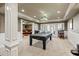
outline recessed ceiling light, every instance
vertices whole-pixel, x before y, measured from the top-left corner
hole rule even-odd
[[[6,8],[7,10],[11,10],[11,8],[7,6]]]
[[[6,7],[8,11],[9,9],[8,5],[7,7]]]
[[[24,9],[22,9],[21,12],[24,12]]]
[[[59,11],[57,11],[57,13],[62,13]]]
[[[36,18],[36,16],[33,17]]]

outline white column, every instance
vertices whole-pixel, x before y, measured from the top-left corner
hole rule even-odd
[[[34,34],[34,29],[35,31],[34,27],[34,23],[32,23],[32,34]]]
[[[21,18],[21,34],[23,34],[23,20]]]
[[[18,4],[16,3],[5,3],[5,55],[11,56],[9,55],[14,56],[18,55],[18,43],[19,43],[17,39],[18,27]]]

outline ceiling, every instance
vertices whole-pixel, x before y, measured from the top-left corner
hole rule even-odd
[[[76,3],[70,11],[66,18],[66,19],[70,19],[71,18],[77,14],[79,14],[79,3]]]
[[[48,20],[61,19],[63,18],[69,5],[69,3],[19,3],[19,12],[21,12],[31,17],[35,18],[39,20],[40,20],[43,15],[46,14],[47,16],[47,18]],[[21,11],[23,8],[24,12]],[[56,12],[59,11],[59,13]],[[34,16],[35,16],[36,17],[34,17]]]
[[[66,18],[65,19],[67,20],[67,19],[71,18],[76,15],[76,14],[79,13],[79,3],[74,3],[74,5],[72,3],[20,3],[18,4],[18,11],[26,16],[29,16],[29,17],[25,17],[25,18],[22,16],[22,18],[23,18],[27,20],[27,19],[30,20],[31,19],[31,20],[34,20],[34,18],[36,18],[35,21],[38,20],[43,16],[43,13],[47,15],[47,18],[49,20],[49,22],[52,22],[52,19],[54,21],[57,22],[57,21],[62,21],[63,20],[64,21],[64,17],[66,15]],[[5,4],[4,3],[0,3],[0,14],[5,14]],[[70,4],[74,6],[70,9],[70,7],[71,7]],[[60,11],[60,13],[57,13],[57,11]],[[24,12],[22,12],[22,9],[24,10]],[[45,22],[48,22],[48,21],[45,21]],[[33,17],[36,16],[36,17]],[[60,18],[57,18],[60,17]],[[69,11],[67,12],[67,11]],[[42,13],[42,12],[44,12]],[[69,7],[70,6],[70,7]],[[69,10],[68,9],[69,9]],[[31,17],[31,18],[30,18]]]

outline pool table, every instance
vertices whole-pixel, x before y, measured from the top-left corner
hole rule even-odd
[[[30,37],[30,46],[32,46],[32,39],[42,40],[43,42],[43,48],[45,51],[46,47],[46,42],[48,39],[49,37],[51,41],[52,37],[52,33],[48,32],[44,33],[46,32],[41,32],[43,33],[31,34]]]

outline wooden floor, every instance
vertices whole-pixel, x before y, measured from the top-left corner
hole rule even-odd
[[[46,50],[44,50],[42,49],[43,45],[42,47],[42,41],[37,40],[33,40],[33,46],[29,46],[29,37],[27,36],[23,38],[23,43],[24,43],[22,47],[22,49],[19,53],[20,56],[73,56],[70,52],[71,49],[73,49],[73,46],[69,43],[70,42],[66,39],[52,38],[51,42],[49,39],[46,43],[47,43],[46,48]]]

